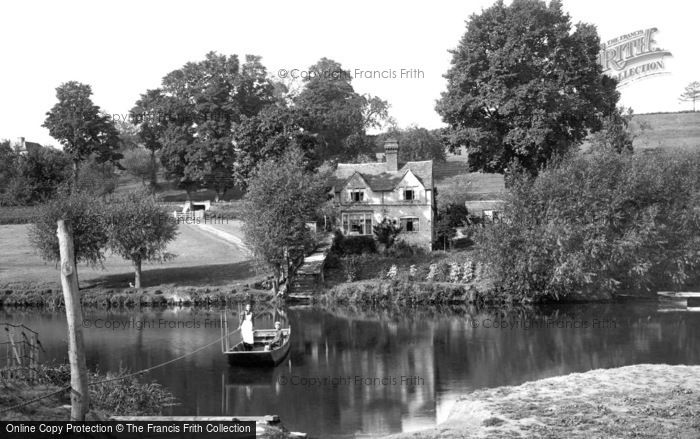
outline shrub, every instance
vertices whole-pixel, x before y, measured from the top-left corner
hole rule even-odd
[[[66,188],[62,188],[57,197],[39,208],[35,222],[28,230],[30,243],[39,253],[44,260],[55,262],[60,260],[59,245],[57,235],[57,220],[62,219],[70,220],[73,234],[75,258],[77,262],[83,262],[93,265],[100,265],[104,259],[104,252],[107,241],[104,213],[104,202],[90,193],[76,190],[71,192]]]
[[[373,232],[375,236],[377,241],[381,244],[385,246],[385,250],[391,248],[396,238],[401,231],[401,227],[397,225],[396,220],[389,220],[388,218],[384,218],[381,222],[373,227]]]
[[[135,288],[141,288],[141,280],[142,262],[164,262],[175,256],[166,251],[167,245],[177,236],[177,225],[163,208],[158,205],[155,198],[143,190],[121,194],[114,198],[108,206],[109,219],[106,223],[106,232],[108,236],[108,247],[116,254],[127,260],[131,261],[134,267],[135,278],[134,282]]]
[[[113,193],[117,186],[119,177],[115,174],[112,163],[99,163],[94,160],[90,160],[83,163],[78,172],[78,177],[76,186],[79,191],[92,193],[97,196],[104,196]]]
[[[35,221],[40,208],[36,206],[9,206],[0,208],[0,224],[26,224]]]
[[[105,375],[94,372],[88,372],[88,381],[98,383],[89,387],[91,409],[115,415],[161,415],[164,407],[175,403],[175,399],[171,393],[161,385],[154,382],[144,383],[135,376],[103,383],[99,383],[106,380],[124,376],[129,373],[125,370],[121,370],[117,373],[109,373]],[[43,384],[62,386],[70,385],[71,375],[69,364],[50,364],[48,365],[40,365],[37,371],[38,381]]]
[[[414,256],[421,256],[426,254],[426,250],[422,247],[411,244],[403,240],[398,240],[394,245],[394,246],[387,250],[387,255],[397,258],[408,258]]]
[[[376,245],[374,239],[370,236],[344,236],[341,232],[336,231],[334,246],[334,250],[343,255],[354,255],[368,253],[376,253]]]
[[[343,265],[345,277],[347,282],[352,282],[356,280],[358,275],[359,261],[358,256],[352,255],[344,259]]]
[[[700,262],[700,156],[690,153],[671,153],[636,155],[604,151],[591,154],[577,154],[568,156],[552,164],[536,178],[522,177],[514,178],[506,199],[503,222],[485,226],[476,238],[482,260],[489,266],[497,286],[518,298],[545,299],[608,297],[622,291],[639,291],[669,284],[679,287],[690,281]]]

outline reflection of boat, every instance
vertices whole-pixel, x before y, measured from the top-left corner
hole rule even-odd
[[[224,380],[223,385],[227,387],[237,387],[241,386],[252,387],[269,388],[273,386],[275,382],[275,373],[276,369],[272,368],[249,368],[227,368],[223,373]]]
[[[263,366],[272,367],[278,365],[287,355],[289,351],[291,335],[291,328],[282,329],[283,336],[281,346],[269,350],[265,348],[274,337],[275,329],[254,330],[254,344],[252,350],[246,350],[242,341],[231,347],[224,350],[230,364],[234,365],[253,366]]]
[[[695,311],[700,311],[700,292],[674,292],[662,291],[657,293],[658,294],[664,309],[668,308],[669,309]]]
[[[227,316],[223,312],[222,319],[222,351],[231,365],[267,367],[273,367],[277,365],[287,356],[290,347],[291,333],[291,327],[281,329],[282,334],[282,338],[277,347],[270,348],[269,344],[275,337],[276,329],[258,329],[253,332],[253,346],[246,348],[243,341],[233,344],[230,343]]]

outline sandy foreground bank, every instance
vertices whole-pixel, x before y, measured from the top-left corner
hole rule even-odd
[[[600,437],[631,438],[700,438],[700,366],[635,365],[613,369],[603,369],[534,381],[517,386],[479,390],[460,398],[446,422],[431,430],[389,436],[395,438],[495,438],[528,437],[563,438],[576,437],[596,438]]]

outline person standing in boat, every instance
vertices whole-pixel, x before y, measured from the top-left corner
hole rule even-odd
[[[254,345],[254,317],[251,308],[251,304],[247,303],[244,311],[240,314],[240,329],[244,348],[248,351],[252,350]]]

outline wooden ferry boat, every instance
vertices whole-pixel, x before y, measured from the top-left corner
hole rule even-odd
[[[291,332],[291,327],[281,329],[283,337],[280,345],[271,349],[267,347],[274,338],[276,329],[262,329],[254,330],[254,343],[252,349],[246,349],[242,341],[231,345],[229,337],[229,330],[225,312],[222,316],[222,353],[227,357],[229,364],[234,365],[256,367],[273,367],[278,365],[284,360],[288,353],[290,348]]]

